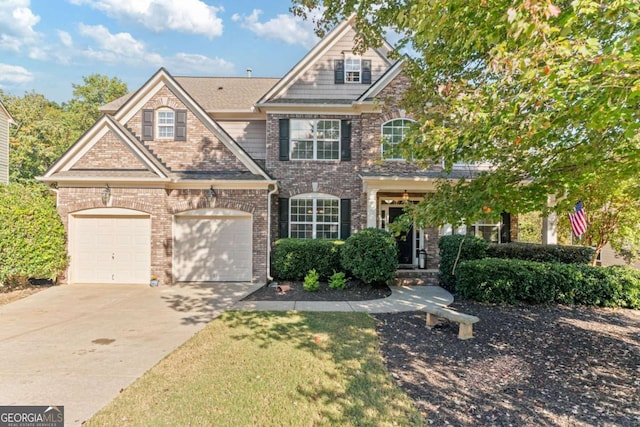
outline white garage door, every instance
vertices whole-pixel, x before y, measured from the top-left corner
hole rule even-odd
[[[108,209],[102,209],[93,213],[77,214],[73,216],[70,236],[71,242],[71,280],[75,283],[127,283],[136,284],[149,283],[150,277],[150,219],[148,215],[141,216],[126,215],[122,214],[124,210],[116,210],[121,214],[108,216],[96,214],[96,212],[106,213]]]
[[[252,281],[252,220],[251,215],[244,212],[218,209],[192,211],[175,217],[174,226],[174,280],[179,281],[207,282],[214,281]]]

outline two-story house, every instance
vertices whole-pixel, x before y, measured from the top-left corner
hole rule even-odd
[[[434,191],[436,180],[444,175],[438,161],[426,171],[400,157],[397,147],[412,120],[398,105],[398,96],[408,85],[401,63],[388,59],[389,45],[357,54],[353,50],[355,32],[351,20],[338,25],[281,79],[239,78],[175,77],[162,68],[136,91],[103,107],[104,116],[40,178],[57,191],[58,209],[68,231],[70,266],[66,281],[73,283],[147,283],[153,274],[163,282],[264,281],[270,277],[270,248],[279,237],[343,239],[366,227],[386,228],[402,211],[403,205]],[[420,250],[426,250],[429,267],[437,268],[437,239],[446,229],[436,227],[413,229],[400,241],[399,261],[403,266],[416,267]],[[509,227],[498,224],[477,224],[473,231],[495,240],[508,238]]]
[[[0,101],[0,184],[8,184],[9,180],[9,126],[13,123],[13,119],[2,103]]]

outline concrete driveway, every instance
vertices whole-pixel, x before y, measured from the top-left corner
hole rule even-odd
[[[50,288],[24,299],[0,307],[0,405],[63,405],[65,410],[65,426],[79,425],[118,395],[121,389],[125,388],[236,301],[260,286],[243,283],[217,283],[205,285],[181,285],[152,288],[144,285],[64,285]]]

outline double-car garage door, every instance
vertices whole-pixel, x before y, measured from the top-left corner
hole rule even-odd
[[[126,209],[105,208],[85,211],[72,215],[70,222],[71,282],[76,283],[149,283],[151,275],[160,273],[151,271],[151,219],[148,214]],[[193,211],[174,218],[173,229],[173,267],[174,281],[206,282],[211,281],[250,281],[252,277],[252,219],[250,214],[237,211],[214,209]]]

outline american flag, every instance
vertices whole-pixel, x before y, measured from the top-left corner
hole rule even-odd
[[[587,226],[586,218],[582,201],[578,201],[575,205],[575,213],[569,214],[569,218],[572,231],[576,237],[579,237],[586,232]]]

